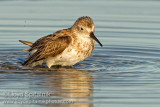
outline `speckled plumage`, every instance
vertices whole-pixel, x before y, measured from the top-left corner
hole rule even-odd
[[[23,64],[23,65],[30,66],[42,65],[45,62],[49,69],[52,65],[71,66],[85,59],[90,56],[94,49],[95,41],[97,41],[102,47],[102,45],[94,35],[95,28],[94,25],[93,21],[90,17],[86,16],[85,17],[81,17],[77,19],[77,20],[71,28],[60,30],[54,33],[47,36],[43,37],[39,39],[34,43],[29,42],[20,40],[20,42],[21,42],[31,47],[30,49],[26,49],[23,51],[29,51],[30,53],[29,57],[28,58]]]

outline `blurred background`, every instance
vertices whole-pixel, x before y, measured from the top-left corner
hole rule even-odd
[[[52,103],[46,104],[34,103],[29,105],[33,107],[46,106],[48,107],[53,106],[71,106],[86,107],[99,106],[104,107],[108,106],[113,107],[125,107],[123,106],[132,107],[158,107],[160,104],[160,31],[160,0],[0,0],[0,94],[0,105],[16,107],[28,107],[28,103],[22,104],[4,104],[4,101],[9,100],[13,101],[16,97],[6,97],[5,93],[21,94],[25,92],[35,93],[36,92],[48,92],[53,93],[48,96],[33,97],[21,96],[21,98],[17,98],[18,101],[47,100],[70,101],[74,101],[74,103]],[[94,20],[95,26],[95,34],[104,46],[100,47],[97,43],[93,55],[84,61],[77,64],[72,68],[61,68],[57,69],[53,68],[49,70],[46,68],[27,68],[20,65],[27,57],[28,53],[21,51],[28,47],[18,42],[18,40],[24,40],[33,42],[41,37],[52,33],[58,30],[71,27],[78,17],[82,16],[89,16]]]

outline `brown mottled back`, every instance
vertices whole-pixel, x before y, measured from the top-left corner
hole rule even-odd
[[[36,51],[36,52],[31,55],[27,60],[28,61],[25,61],[23,65],[28,65],[32,63],[37,61],[42,60],[49,57],[53,57],[63,52],[66,48],[71,42],[71,37],[69,36],[70,34],[69,29],[64,29],[63,31],[54,33],[50,35],[43,37],[36,41],[31,47],[29,51],[37,50]]]

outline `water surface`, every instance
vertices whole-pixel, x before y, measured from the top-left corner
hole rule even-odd
[[[137,1],[125,0],[99,0],[90,1],[92,0],[82,1],[77,0],[75,1],[71,0],[67,1],[63,0],[54,1],[48,0],[44,1],[38,0],[23,0],[5,1],[1,0],[0,3],[0,80],[0,103],[1,105],[17,107],[28,107],[28,105],[32,107],[47,106],[45,107],[56,106],[77,106],[90,107],[94,106],[125,107],[123,106],[132,107],[158,107],[160,104],[160,37],[160,2],[156,0],[141,0]],[[28,47],[18,42],[19,39],[33,42],[41,37],[52,33],[58,30],[70,27],[78,17],[86,15],[92,17],[95,23],[96,29],[95,33],[104,46],[100,47],[97,43],[93,55],[84,61],[73,66],[73,68],[54,68],[49,69],[42,67],[31,68],[22,66],[21,64],[27,57],[28,53],[21,51]],[[15,104],[4,104],[10,101],[15,102]],[[34,101],[39,101],[39,103],[33,102]]]

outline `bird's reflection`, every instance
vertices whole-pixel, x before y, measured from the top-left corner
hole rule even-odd
[[[92,76],[90,75],[90,71],[84,70],[78,70],[74,68],[60,68],[58,69],[51,69],[50,72],[52,72],[48,75],[47,76],[46,80],[47,82],[45,85],[45,86],[47,89],[48,90],[52,90],[52,92],[54,93],[50,94],[50,100],[55,100],[56,97],[58,99],[56,100],[65,101],[72,101],[76,103],[60,104],[56,104],[56,106],[66,106],[87,107],[91,107],[92,105],[92,103],[88,103],[92,101],[93,88],[92,83]],[[47,107],[51,106],[53,104],[48,104]]]

